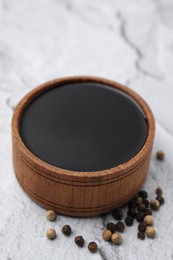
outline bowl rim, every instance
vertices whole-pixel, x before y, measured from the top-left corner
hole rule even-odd
[[[46,175],[47,177],[51,176],[58,179],[76,182],[82,182],[80,183],[88,182],[92,183],[97,182],[101,179],[103,181],[110,180],[116,176],[118,177],[122,173],[126,174],[139,167],[147,158],[148,154],[151,150],[155,133],[155,122],[153,114],[147,103],[135,92],[129,88],[121,84],[114,81],[99,77],[91,76],[69,76],[67,77],[63,77],[52,80],[40,85],[32,90],[24,96],[15,109],[12,120],[12,131],[13,145],[17,145],[17,149],[19,154],[26,164],[30,166],[32,165],[32,169],[36,169],[38,173],[39,172]],[[143,146],[140,150],[136,155],[126,162],[115,167],[108,169],[97,171],[78,171],[63,169],[52,165],[42,160],[32,153],[25,145],[20,135],[19,130],[19,125],[21,116],[26,106],[34,99],[45,91],[58,85],[62,85],[77,82],[91,82],[103,84],[112,87],[116,88],[128,95],[135,100],[137,104],[141,107],[145,115],[148,127],[148,134],[145,142]]]

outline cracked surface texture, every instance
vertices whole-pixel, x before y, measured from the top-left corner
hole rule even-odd
[[[173,248],[172,241],[173,227],[172,223],[173,209],[172,203],[173,193],[173,162],[172,158],[173,144],[173,116],[172,112],[173,82],[173,0],[95,0],[82,1],[78,0],[38,0],[34,1],[0,0],[0,154],[0,213],[0,260],[53,260],[57,259],[76,260],[80,259],[127,260],[169,260],[173,259]],[[90,218],[82,219],[58,216],[56,222],[49,223],[45,218],[45,211],[30,200],[19,186],[13,173],[11,143],[11,119],[14,108],[20,99],[30,90],[39,84],[54,78],[69,75],[94,75],[111,79],[127,85],[141,95],[148,103],[153,111],[156,121],[156,136],[148,176],[144,186],[149,193],[150,198],[154,197],[154,189],[160,185],[163,189],[166,203],[155,215],[155,225],[157,233],[156,239],[141,241],[137,239],[137,223],[132,227],[128,227],[123,234],[123,242],[121,246],[117,247],[102,240],[101,234],[107,223],[113,221],[111,214]],[[74,235],[83,235],[87,243],[94,241],[98,242],[99,251],[95,254],[90,253],[86,247],[80,249],[74,244]],[[57,239],[53,241],[48,241],[45,236],[45,230],[52,225],[57,231]],[[61,234],[61,227],[65,224],[70,224],[73,230],[72,238],[67,238]],[[166,154],[165,162],[156,161],[155,154],[158,149],[164,150]],[[124,214],[128,210],[124,208]]]

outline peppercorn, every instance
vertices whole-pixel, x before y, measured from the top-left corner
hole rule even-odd
[[[123,222],[121,221],[120,221],[116,223],[116,230],[119,232],[123,232],[125,228],[125,226]]]
[[[136,207],[136,202],[134,198],[130,200],[128,204],[128,208],[131,209],[135,209]]]
[[[113,234],[116,230],[116,225],[113,223],[108,223],[106,226],[106,228],[112,232]]]
[[[88,250],[89,248],[90,252],[95,253],[97,252],[97,244],[94,242],[90,242],[88,245]]]
[[[144,210],[144,214],[145,216],[150,215],[152,215],[152,210],[149,208],[148,208]]]
[[[123,217],[123,213],[121,209],[119,208],[114,210],[113,209],[112,216],[117,220],[121,220]]]
[[[160,204],[160,206],[164,204],[165,201],[163,197],[159,195],[156,197],[156,200],[158,200]]]
[[[62,233],[67,236],[70,236],[71,232],[71,227],[68,225],[64,225],[62,228]]]
[[[151,200],[150,205],[151,209],[153,210],[157,210],[159,208],[160,204],[158,200],[154,199],[155,200]]]
[[[140,211],[144,211],[145,209],[146,208],[144,203],[140,203],[142,204],[138,204],[137,208],[139,212]]]
[[[79,247],[83,247],[84,245],[84,238],[81,236],[76,236],[75,238],[75,242]]]
[[[156,234],[156,232],[154,228],[150,226],[147,226],[146,231],[147,236],[150,238],[154,238]]]
[[[161,151],[157,151],[156,156],[157,160],[162,161],[164,160],[165,156],[164,152],[160,150]]]
[[[132,198],[136,201],[139,196],[139,194],[137,192],[134,197]]]
[[[136,204],[141,204],[143,200],[142,197],[138,197],[136,201]]]
[[[144,190],[140,190],[142,191],[139,191],[139,197],[142,197],[142,199],[146,199],[148,197],[148,193]]]
[[[144,213],[145,212],[141,211],[137,214],[136,219],[138,222],[142,222],[144,218]]]
[[[142,203],[144,204],[146,208],[148,208],[150,204],[149,201],[150,200],[144,199]]]
[[[125,218],[125,222],[127,226],[132,226],[134,221],[134,218],[130,216],[128,216]]]
[[[56,217],[56,213],[52,210],[48,210],[46,213],[46,218],[50,221],[54,221]]]
[[[145,238],[145,233],[141,231],[137,233],[137,237],[142,240],[146,239]]]
[[[147,224],[147,223],[143,221],[144,222],[142,222],[138,225],[138,229],[140,232],[144,232],[146,230]]]
[[[120,245],[122,241],[121,235],[118,233],[114,233],[111,238],[112,242],[116,245]]]
[[[154,220],[153,216],[149,215],[147,216],[145,216],[144,221],[145,223],[146,221],[146,224],[150,226],[153,225],[154,221]]]
[[[137,212],[135,208],[131,208],[133,209],[129,209],[127,212],[127,215],[132,217],[135,218],[137,214]]]
[[[107,230],[104,230],[102,234],[102,238],[106,241],[109,241],[110,240],[112,236],[112,232],[110,230],[106,229]]]
[[[163,194],[163,192],[161,188],[159,186],[158,189],[157,187],[155,191],[158,196],[162,196]]]
[[[47,238],[52,239],[54,239],[56,237],[56,233],[55,229],[51,228],[49,228],[46,233]]]

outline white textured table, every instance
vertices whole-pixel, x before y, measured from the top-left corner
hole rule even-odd
[[[173,69],[173,0],[167,0],[78,0],[0,0],[0,179],[0,260],[53,260],[57,259],[76,260],[80,259],[129,260],[169,260],[173,259],[173,206],[172,202],[173,196]],[[157,239],[141,241],[136,238],[137,223],[132,227],[126,229],[123,235],[123,244],[117,247],[102,241],[101,234],[106,223],[113,220],[110,214],[100,217],[81,219],[58,216],[57,221],[53,223],[46,222],[44,215],[46,211],[35,204],[28,198],[18,184],[13,173],[11,143],[11,129],[10,125],[13,110],[20,98],[35,86],[51,79],[67,75],[95,75],[112,79],[127,85],[143,96],[152,108],[157,122],[157,128],[153,154],[148,176],[144,186],[149,192],[150,197],[154,196],[154,189],[160,184],[165,192],[166,203],[155,216],[155,226],[157,230]],[[86,248],[78,249],[73,240],[76,234],[82,234],[87,242],[96,241],[99,247],[99,252],[93,255]],[[51,225],[56,228],[58,235],[57,239],[53,241],[48,241],[45,236],[45,230]],[[60,228],[65,224],[70,224],[74,232],[72,238],[67,238],[61,235]],[[163,163],[155,160],[155,151],[162,148],[166,153],[166,159]]]

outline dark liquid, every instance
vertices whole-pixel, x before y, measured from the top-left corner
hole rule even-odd
[[[148,127],[143,113],[135,101],[127,95],[122,92],[108,86],[90,82],[92,83],[77,83],[69,84],[53,88],[44,93],[30,103],[26,108],[22,116],[20,123],[20,133],[23,141],[27,148],[40,159],[50,164],[61,168],[78,171],[97,171],[112,168],[126,162],[137,154],[144,144],[148,133]]]

